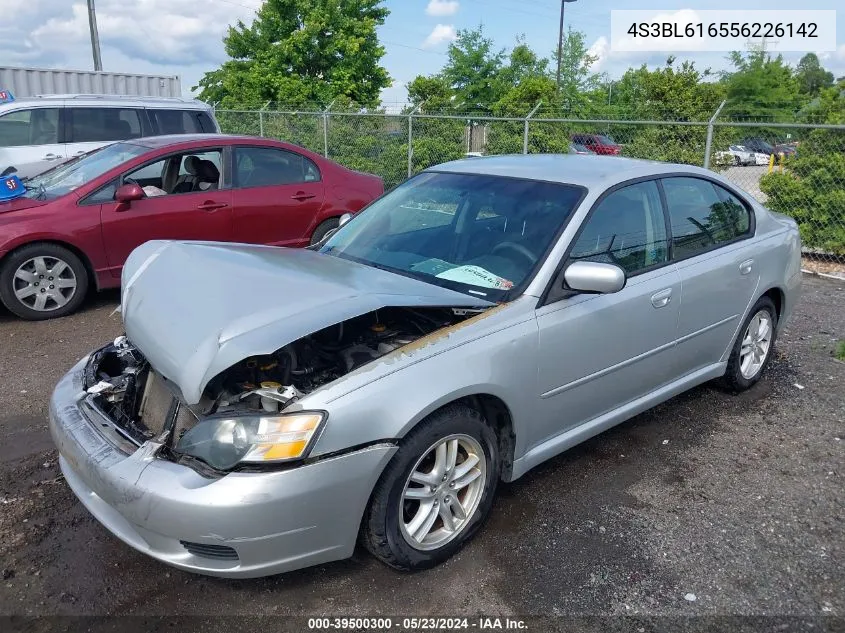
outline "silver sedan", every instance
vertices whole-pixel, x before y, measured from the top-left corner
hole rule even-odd
[[[51,400],[50,422],[66,481],[89,511],[121,540],[146,554],[181,569],[219,576],[246,577],[277,573],[348,557],[358,541],[383,562],[400,569],[422,569],[449,558],[479,529],[489,513],[498,481],[514,481],[539,463],[704,381],[719,379],[732,390],[748,389],[758,381],[799,296],[801,244],[795,221],[769,211],[723,178],[700,168],[608,157],[539,155],[468,159],[430,168],[380,199],[313,248],[305,250],[195,242],[149,242],[132,253],[123,271],[121,310],[127,334],[82,359],[58,384]]]

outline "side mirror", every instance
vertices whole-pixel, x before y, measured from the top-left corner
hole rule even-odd
[[[621,268],[612,264],[584,261],[578,261],[569,265],[564,272],[564,278],[568,287],[573,290],[586,293],[607,294],[618,292],[625,287],[627,280],[626,272]]]
[[[342,227],[343,226],[350,221],[353,217],[354,216],[350,213],[345,213],[340,216],[339,220],[339,224],[338,228]]]
[[[125,184],[119,187],[118,188],[115,193],[115,200],[120,203],[124,203],[124,204],[143,199],[145,196],[143,189],[138,184],[132,183],[130,184]]]

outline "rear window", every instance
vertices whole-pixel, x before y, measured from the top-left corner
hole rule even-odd
[[[204,131],[217,131],[215,130],[204,130],[200,122],[199,112],[191,110],[150,109],[149,112],[154,124],[160,135],[201,133]]]

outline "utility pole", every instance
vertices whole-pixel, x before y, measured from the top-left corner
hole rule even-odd
[[[94,2],[94,0],[87,0],[90,33],[93,57],[95,71],[102,71],[102,65],[99,40]]]
[[[561,68],[563,46],[565,3],[574,2],[577,0],[561,0],[560,24],[559,29],[558,57],[557,62],[556,85],[558,92],[560,88]]]

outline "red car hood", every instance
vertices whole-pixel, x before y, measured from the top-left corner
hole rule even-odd
[[[26,197],[22,197],[0,203],[0,213],[4,213],[10,211],[14,211],[26,209],[46,205],[48,201],[34,199]]]

